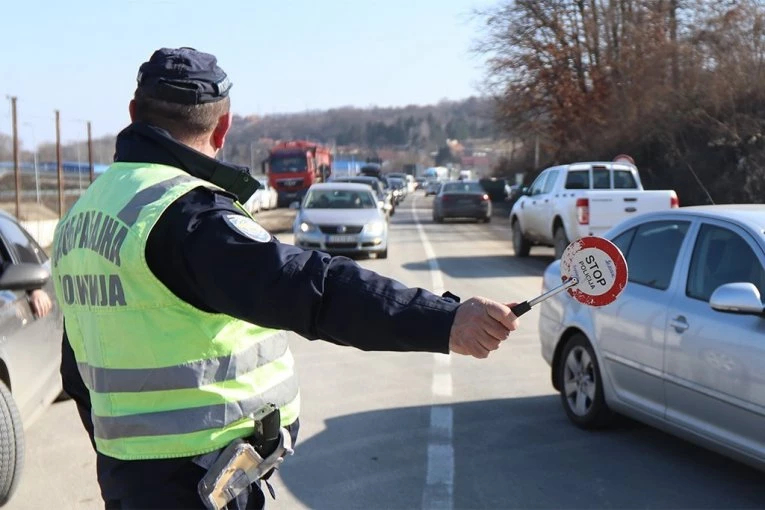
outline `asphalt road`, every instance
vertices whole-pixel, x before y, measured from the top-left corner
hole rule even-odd
[[[301,433],[295,456],[289,458],[275,479],[277,501],[268,503],[271,509],[408,509],[423,508],[468,509],[551,508],[765,508],[764,474],[646,426],[627,421],[608,431],[589,434],[570,425],[551,386],[548,367],[540,356],[537,334],[538,313],[533,310],[521,319],[521,329],[487,360],[420,353],[368,353],[292,336],[291,343],[302,384],[303,405]],[[392,220],[391,243],[388,260],[363,260],[360,264],[411,285],[437,290],[446,289],[460,296],[480,295],[509,302],[533,298],[540,290],[542,270],[551,259],[551,249],[533,249],[531,258],[521,261],[512,258],[508,222],[500,216],[490,224],[457,223],[433,224],[430,220],[430,198],[408,197]],[[27,465],[18,491],[9,509],[85,509],[102,508],[95,479],[95,459],[71,402],[57,403],[27,431]],[[281,241],[291,242],[291,235],[279,234]]]

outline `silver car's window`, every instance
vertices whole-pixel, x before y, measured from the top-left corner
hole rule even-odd
[[[0,229],[5,239],[17,254],[21,263],[42,263],[47,260],[47,256],[35,241],[13,221],[6,218],[0,217]]]
[[[353,190],[314,190],[310,191],[305,201],[304,208],[309,209],[353,209],[376,208],[377,204],[370,192]]]
[[[765,272],[759,260],[747,242],[738,234],[728,229],[704,223],[700,228],[695,245],[690,265],[686,290],[687,297],[708,301],[714,291],[720,286],[727,283],[746,282],[754,284],[760,292],[761,296],[765,295]]]
[[[637,229],[633,228],[621,234],[612,240],[612,241],[621,251],[625,256],[628,252]]]
[[[669,286],[676,262],[677,256],[688,229],[690,222],[682,221],[655,221],[640,225],[636,230],[633,238],[625,254],[629,271],[629,282],[644,285],[661,290],[666,290]]]

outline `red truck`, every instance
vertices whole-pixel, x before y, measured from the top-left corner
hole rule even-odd
[[[310,186],[318,182],[326,182],[331,174],[333,156],[330,148],[317,143],[303,140],[293,140],[281,142],[273,146],[269,151],[268,157],[262,163],[263,172],[268,175],[269,184],[278,192],[278,206],[287,206],[292,202],[301,200]]]

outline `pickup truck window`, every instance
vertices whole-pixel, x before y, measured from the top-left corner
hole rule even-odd
[[[548,172],[548,175],[542,190],[542,194],[550,193],[553,189],[558,177],[559,170],[552,170]]]
[[[547,173],[543,173],[538,176],[532,184],[529,190],[529,194],[530,196],[541,194],[548,176],[549,172]]]
[[[611,189],[611,173],[608,169],[602,168],[593,168],[592,174],[593,176],[593,189]]]
[[[637,183],[632,172],[627,170],[614,170],[613,174],[614,184],[614,189],[637,189]]]
[[[565,189],[590,189],[590,175],[589,170],[577,170],[573,171],[569,171],[566,178]]]

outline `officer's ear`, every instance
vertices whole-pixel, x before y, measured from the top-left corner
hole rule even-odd
[[[135,122],[135,112],[136,106],[135,101],[133,98],[129,103],[129,113],[131,121],[131,122]]]
[[[222,148],[224,144],[226,135],[229,131],[232,124],[232,116],[229,111],[225,114],[220,116],[216,126],[212,134],[212,144],[215,149],[218,150]]]

